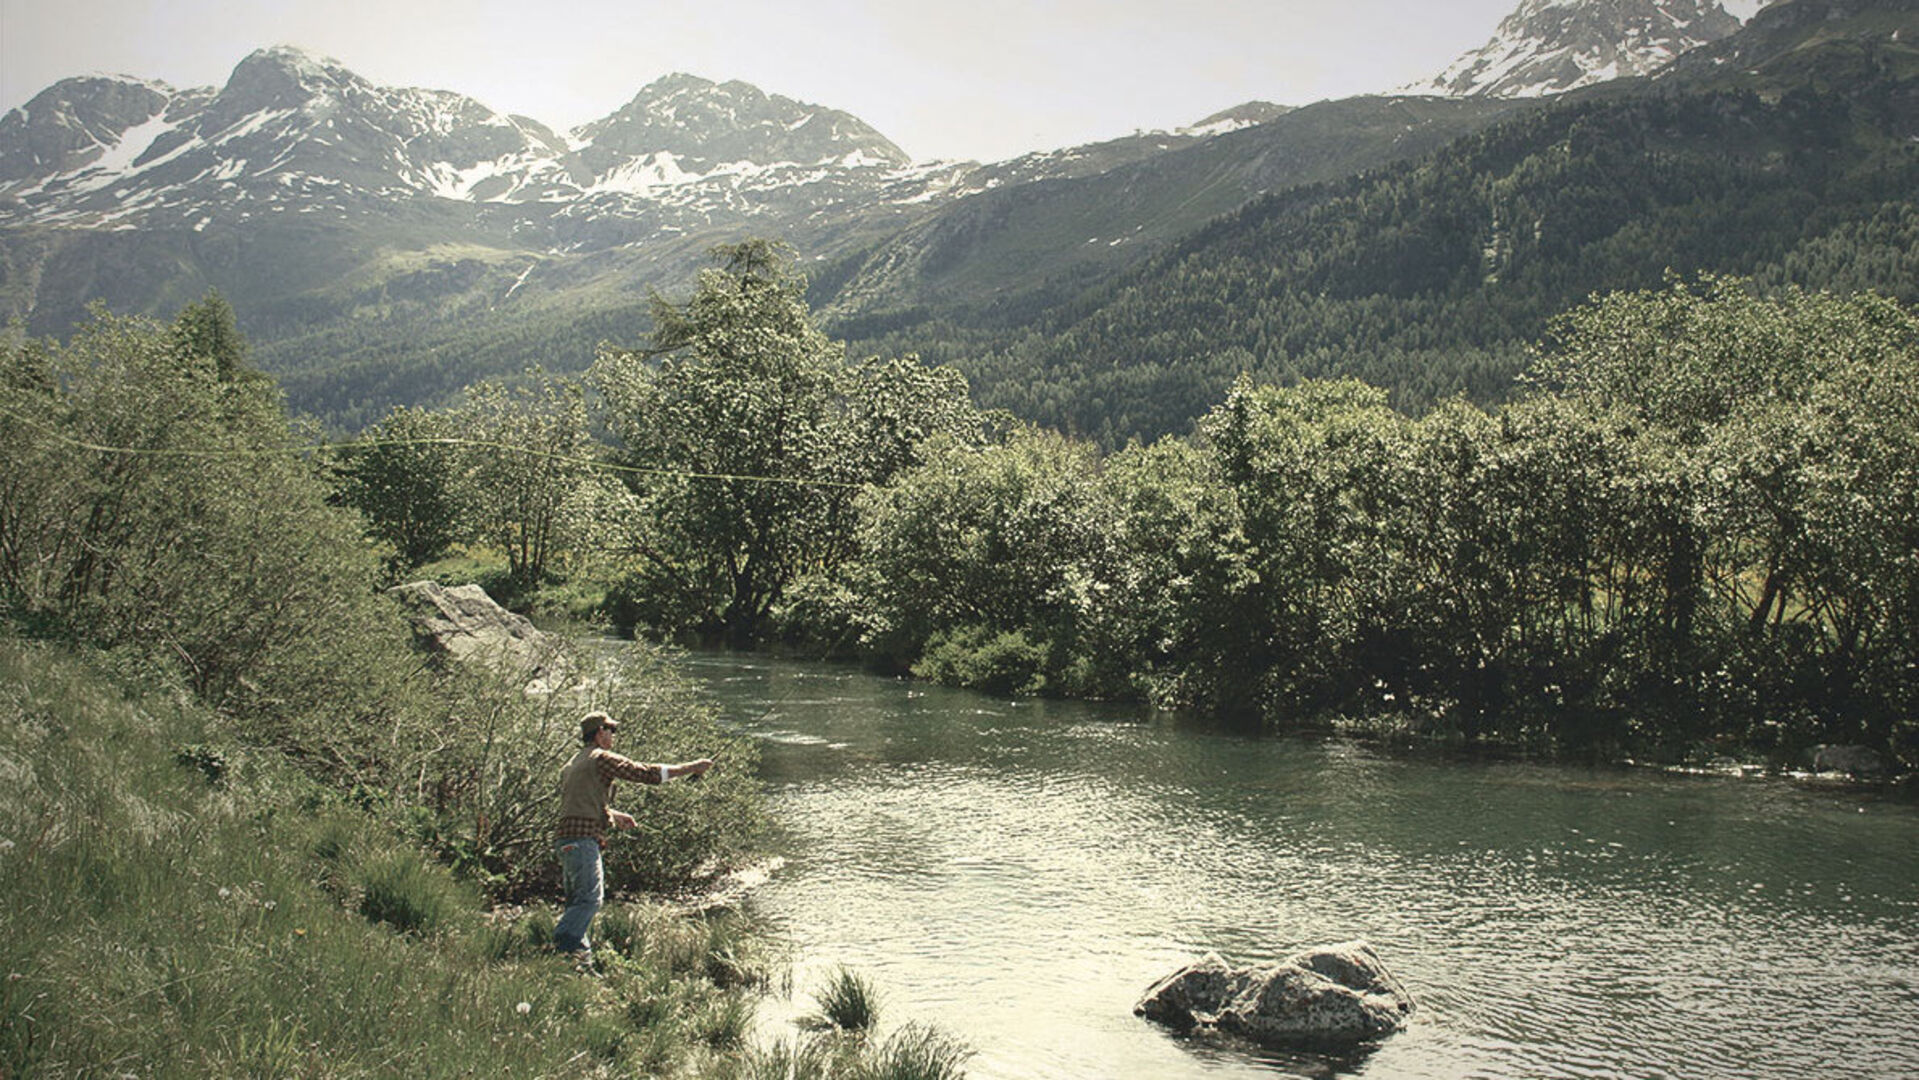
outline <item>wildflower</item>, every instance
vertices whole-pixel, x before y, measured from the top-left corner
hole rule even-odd
[[[516,1012],[521,1015],[525,1015],[529,1014],[531,1010],[531,1003],[526,1001],[520,1001],[516,1007]]]
[[[223,886],[218,889],[218,895],[220,899],[224,900],[231,897],[231,891],[227,886]]]
[[[273,911],[277,906],[277,901],[271,900],[266,900],[262,905],[266,911]]]
[[[10,839],[0,839],[0,854],[10,853],[15,847],[15,843]]]
[[[302,937],[306,936],[307,932],[306,928],[295,928],[293,932],[297,936]]]

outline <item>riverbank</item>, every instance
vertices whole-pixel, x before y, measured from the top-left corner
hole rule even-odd
[[[598,974],[584,975],[549,949],[555,906],[538,902],[505,914],[489,906],[476,884],[432,858],[405,825],[357,792],[326,787],[276,752],[241,740],[222,718],[107,653],[83,655],[0,637],[0,1073],[27,1078],[113,1074],[239,1076],[332,1075],[442,1076],[563,1074],[779,1077],[798,1043],[768,1047],[755,1040],[754,1013],[782,973],[778,942],[737,911],[688,911],[667,903],[614,902],[595,924]],[[844,1077],[888,1077],[883,1046],[848,1043],[814,1055]]]

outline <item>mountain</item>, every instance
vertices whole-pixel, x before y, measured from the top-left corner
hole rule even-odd
[[[1242,371],[1273,380],[1349,375],[1392,389],[1397,403],[1414,409],[1455,394],[1488,401],[1507,393],[1554,316],[1599,291],[1658,287],[1668,273],[1747,275],[1763,286],[1873,291],[1919,303],[1919,3],[1914,0],[1781,0],[1736,34],[1658,75],[1599,93],[1566,94],[1500,119],[1426,156],[1337,181],[1299,186],[1262,196],[1034,317],[973,325],[959,360],[985,404],[1115,442],[1186,429]]]
[[[100,78],[63,80],[0,121],[0,223],[82,227],[195,228],[272,213],[351,214],[394,201],[426,196],[466,204],[506,204],[530,208],[519,220],[536,225],[553,213],[569,220],[560,245],[625,243],[632,230],[618,227],[596,238],[579,221],[653,214],[652,228],[693,228],[736,214],[808,212],[888,191],[893,199],[923,197],[943,172],[916,168],[892,142],[847,113],[802,104],[740,83],[716,84],[684,74],[661,78],[612,115],[560,136],[533,119],[502,115],[458,93],[375,86],[337,63],[285,46],[247,56],[221,89],[182,91],[140,80]]]
[[[985,402],[1114,438],[1179,429],[1240,369],[1278,377],[1351,372],[1400,388],[1408,405],[1456,391],[1500,394],[1548,316],[1593,290],[1653,281],[1666,267],[1760,273],[1776,280],[1910,291],[1916,279],[1911,201],[1915,124],[1911,0],[1782,0],[1730,35],[1696,48],[1656,74],[1553,95],[1369,96],[1292,108],[1252,101],[1172,131],[1152,131],[997,163],[913,162],[879,131],[839,110],[678,73],[653,81],[609,116],[564,133],[447,91],[376,86],[333,61],[284,46],[245,57],[224,86],[184,90],[126,76],[63,80],[0,119],[0,312],[39,334],[64,334],[96,299],[117,310],[167,315],[216,286],[233,303],[260,363],[278,377],[294,407],[351,430],[399,403],[438,403],[478,378],[585,367],[602,341],[637,342],[649,331],[649,291],[683,289],[713,244],[755,235],[787,240],[805,257],[813,304],[851,347],[960,363]],[[1564,28],[1626,4],[1592,0]],[[1639,3],[1677,26],[1684,5]],[[1622,43],[1650,38],[1622,22]]]
[[[1714,0],[1525,0],[1500,23],[1493,38],[1476,50],[1469,51],[1432,79],[1404,88],[1402,92],[1518,98],[1551,95],[1619,78],[1649,74],[1691,49],[1720,39],[1737,30],[1741,22]]]
[[[1075,265],[1086,248],[1040,251],[1066,230],[1118,228],[1102,205],[1120,174],[1169,155],[1249,135],[1293,110],[1250,101],[1173,131],[1154,131],[999,163],[912,162],[895,144],[851,114],[766,93],[750,85],[675,74],[654,81],[609,116],[564,133],[447,91],[377,86],[328,58],[283,45],[246,56],[222,87],[183,90],[126,76],[62,80],[0,120],[0,306],[36,333],[63,333],[97,299],[118,310],[167,312],[217,286],[233,303],[262,363],[282,379],[296,405],[354,425],[387,400],[434,400],[482,374],[516,371],[535,360],[566,370],[586,364],[598,339],[630,340],[646,332],[646,287],[686,281],[712,244],[754,234],[785,238],[828,274],[867,267],[877,245],[977,196],[967,214],[997,215],[996,205],[1055,206],[1023,194],[1059,186],[1073,213],[1025,239],[1031,281]],[[1337,175],[1380,159],[1381,140],[1408,154],[1440,143],[1420,117],[1381,114],[1376,136],[1319,129],[1294,153],[1247,143],[1216,158],[1120,181],[1133,246],[1126,258],[1298,174]],[[975,291],[1000,287],[983,279],[995,262],[974,261]]]
[[[1919,0],[1781,0],[1756,12],[1741,33],[1687,53],[1654,76],[1659,80],[1687,86],[1748,86],[1775,93],[1806,84],[1872,85],[1890,80],[1910,86],[1919,69],[1919,35],[1914,32],[1914,16],[1919,13]],[[1888,121],[1907,138],[1919,137],[1919,102],[1908,95],[1897,99]]]
[[[1412,97],[1363,97],[1316,103],[1204,139],[1155,137],[1152,153],[1115,161],[1106,168],[998,186],[949,203],[823,272],[812,295],[837,333],[857,339],[884,327],[893,330],[924,318],[964,318],[964,311],[1016,303],[1025,310],[1065,301],[1090,276],[1129,264],[1260,195],[1302,184],[1329,181],[1422,155],[1531,104],[1489,99],[1456,100]],[[1058,155],[1073,158],[1117,154],[1108,145]]]

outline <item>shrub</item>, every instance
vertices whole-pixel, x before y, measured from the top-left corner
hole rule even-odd
[[[1020,631],[995,632],[984,626],[975,626],[933,636],[920,660],[912,666],[914,676],[946,684],[998,694],[1027,694],[1039,692],[1047,685],[1043,671],[1047,651]]]

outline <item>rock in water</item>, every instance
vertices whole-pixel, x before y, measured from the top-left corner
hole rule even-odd
[[[454,660],[488,663],[534,678],[552,673],[558,665],[560,653],[556,642],[525,618],[500,607],[477,583],[447,589],[433,581],[418,581],[390,589],[406,610],[418,637],[431,651]]]
[[[1877,778],[1886,771],[1884,759],[1871,747],[1852,745],[1824,745],[1816,749],[1813,762],[1814,772],[1841,772],[1857,778]]]
[[[1184,1031],[1210,1027],[1262,1043],[1354,1043],[1374,1040],[1403,1029],[1415,1006],[1412,999],[1366,942],[1352,941],[1304,951],[1275,966],[1235,968],[1213,953],[1156,983],[1135,1007],[1135,1013]]]

